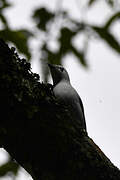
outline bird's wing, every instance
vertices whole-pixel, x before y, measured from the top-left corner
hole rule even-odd
[[[83,114],[83,119],[85,128],[86,130],[86,127],[85,116],[83,104],[81,98],[79,96],[79,101],[81,109]]]

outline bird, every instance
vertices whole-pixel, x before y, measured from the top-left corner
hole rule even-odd
[[[55,96],[60,103],[65,105],[67,106],[71,116],[74,121],[75,127],[81,132],[87,132],[86,124],[85,120],[85,116],[83,104],[81,99],[77,92],[72,86],[70,82],[70,79],[67,71],[62,65],[48,64],[51,74],[53,82],[53,92]]]

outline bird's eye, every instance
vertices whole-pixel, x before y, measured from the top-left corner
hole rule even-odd
[[[60,71],[63,72],[64,68],[60,67]]]

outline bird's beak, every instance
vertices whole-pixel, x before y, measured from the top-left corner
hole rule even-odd
[[[48,63],[48,66],[50,69],[55,67],[53,66],[55,65],[51,65],[53,64]]]
[[[48,66],[50,70],[52,77],[53,75],[55,70],[55,66],[51,64],[48,63]]]
[[[55,66],[51,64],[48,63],[48,66],[50,70],[53,81],[53,85],[54,84],[54,80],[56,76],[55,70]]]

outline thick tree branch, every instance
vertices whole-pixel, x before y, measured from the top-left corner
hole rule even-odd
[[[1,111],[0,130],[0,145],[6,149],[14,159],[30,173],[35,180],[45,180],[49,179],[56,180],[108,180],[120,180],[120,172],[94,143],[88,136],[88,135],[78,130],[72,119],[69,115],[69,112],[66,107],[58,103],[52,93],[52,85],[47,84],[43,84],[38,81],[38,75],[31,72],[30,65],[26,60],[20,59],[14,50],[14,48],[11,49],[0,39],[0,107]]]

